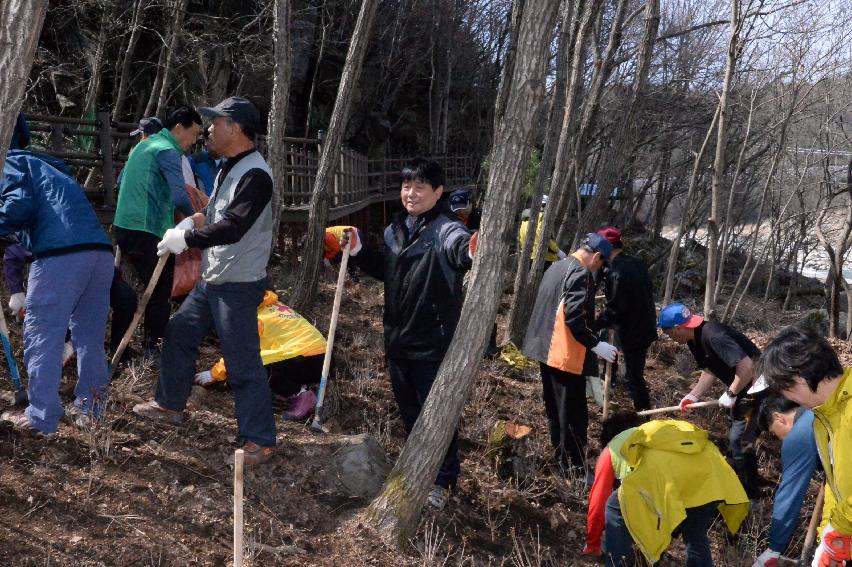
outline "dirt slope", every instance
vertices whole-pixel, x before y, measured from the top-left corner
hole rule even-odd
[[[372,281],[348,289],[342,310],[329,404],[330,435],[318,436],[302,424],[279,422],[279,451],[271,464],[246,473],[248,565],[594,565],[581,557],[585,522],[585,493],[582,482],[554,477],[544,457],[550,454],[537,369],[515,372],[502,361],[484,361],[459,430],[464,473],[447,509],[441,513],[426,513],[413,545],[403,553],[387,550],[358,524],[363,502],[340,497],[325,478],[324,471],[343,434],[369,432],[394,459],[400,450],[402,432],[381,356],[381,287]],[[231,463],[236,434],[231,393],[225,389],[193,393],[188,420],[182,427],[160,427],[138,420],[129,408],[152,393],[157,375],[150,363],[135,363],[114,381],[107,423],[88,431],[61,424],[57,441],[47,442],[20,436],[6,427],[0,429],[0,566],[72,565],[79,566],[231,565]],[[500,418],[530,425],[533,475],[521,483],[500,479],[485,454],[490,427]],[[659,341],[652,351],[647,372],[655,404],[674,404],[689,387],[678,371],[689,372],[689,359],[670,341]],[[754,512],[740,537],[727,542],[721,526],[714,527],[713,538],[719,565],[741,565],[762,549],[769,508]],[[324,282],[319,303],[307,316],[325,331],[333,289]],[[698,414],[696,421],[722,439],[726,425],[719,409]],[[777,478],[777,443],[766,439],[761,463],[767,477]],[[199,368],[206,368],[218,357],[214,338],[204,344]],[[682,551],[677,543],[662,565],[682,565]],[[74,372],[67,368],[62,398],[71,399]],[[599,408],[592,405],[591,439],[597,439]],[[0,363],[0,388],[8,389],[8,372]],[[618,388],[615,403],[626,407],[625,389]],[[756,315],[764,329],[782,324]],[[766,341],[766,333],[750,333],[759,344]],[[20,346],[19,329],[14,330],[13,342]],[[849,349],[842,346],[845,362],[850,363]],[[762,309],[756,304],[748,313],[759,315]],[[593,459],[597,451],[596,440],[589,451]]]

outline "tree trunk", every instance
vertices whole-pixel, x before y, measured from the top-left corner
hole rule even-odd
[[[795,294],[798,282],[799,266],[798,260],[799,240],[795,240],[794,242],[792,254],[792,264],[791,277],[786,296],[781,310],[785,312],[790,310],[792,299]]]
[[[162,86],[165,69],[165,61],[167,53],[167,50],[165,46],[161,46],[159,52],[155,77],[148,101],[143,112],[144,117],[149,117],[154,113]]]
[[[598,224],[603,206],[607,202],[624,170],[628,157],[632,152],[636,131],[635,116],[639,101],[645,88],[650,70],[654,46],[658,32],[660,20],[660,9],[659,0],[648,0],[645,5],[644,22],[644,29],[637,56],[636,69],[630,95],[622,116],[616,121],[615,129],[609,149],[605,150],[602,159],[601,175],[592,177],[598,180],[598,192],[584,212],[579,231],[580,235]]]
[[[369,40],[378,0],[363,0],[345,62],[326,138],[322,148],[322,153],[311,197],[307,232],[308,238],[291,300],[296,309],[304,309],[313,299],[316,290],[323,249],[323,234],[328,220],[331,185],[336,171],[340,155],[340,149],[347,125],[357,83]]]
[[[732,218],[734,198],[736,193],[737,184],[742,165],[743,160],[749,141],[754,111],[754,104],[757,91],[753,90],[747,121],[746,129],[734,172],[729,192],[724,221],[720,256],[718,264],[718,269],[716,281],[716,288],[714,292],[714,297],[719,298],[724,282],[724,277],[725,263],[728,255],[730,239],[733,229]]]
[[[91,75],[83,105],[83,118],[87,118],[90,113],[97,112],[96,104],[100,93],[103,65],[109,29],[112,17],[109,5],[105,5],[102,12],[98,35],[96,42],[94,53],[91,57]]]
[[[544,264],[544,254],[547,248],[547,242],[553,231],[554,223],[563,202],[571,198],[569,194],[573,179],[573,163],[569,158],[574,150],[572,145],[577,122],[580,94],[582,90],[584,72],[586,68],[587,41],[594,21],[603,4],[603,0],[588,0],[579,4],[575,12],[580,21],[576,24],[573,45],[571,49],[571,63],[563,117],[556,151],[555,164],[549,192],[550,200],[542,216],[538,243],[533,245],[536,251],[531,263],[524,287],[533,294],[537,293]],[[517,313],[522,319],[518,321],[519,328],[526,328],[531,308]]]
[[[674,288],[674,278],[679,255],[681,242],[686,231],[686,226],[688,218],[688,214],[682,214],[680,223],[675,238],[671,244],[665,282],[665,289],[663,297],[663,305],[670,303],[672,299]],[[716,111],[709,127],[707,133],[700,149],[696,156],[687,192],[685,203],[689,206],[692,202],[701,162],[704,154],[706,150],[714,128],[719,117],[719,107],[717,106]]]
[[[316,85],[321,64],[325,50],[329,25],[325,18],[325,3],[320,7],[321,13],[321,24],[322,28],[319,48],[311,79],[311,83],[306,105],[306,113],[304,135],[305,139],[310,136],[311,120],[311,110],[313,105],[313,101],[316,89]]]
[[[770,167],[769,173],[765,181],[761,197],[757,218],[745,264],[739,275],[722,314],[721,321],[728,321],[729,312],[740,286],[749,270],[753,261],[760,230],[762,223],[765,206],[772,180],[777,167],[778,162],[785,148],[779,145]]]
[[[147,5],[148,0],[136,0],[130,28],[130,35],[126,49],[123,57],[118,85],[115,97],[112,119],[115,122],[121,121],[128,91],[131,80],[130,75],[133,55],[140,36],[142,31],[142,24],[144,20],[144,11]]]
[[[5,162],[6,151],[9,147],[18,115],[22,106],[24,95],[48,4],[48,0],[6,0],[0,3],[0,110],[0,149],[0,172]]]
[[[725,152],[726,148],[730,92],[736,67],[739,35],[741,25],[739,13],[740,9],[740,0],[731,0],[730,33],[728,44],[725,72],[719,106],[719,121],[717,132],[716,148],[711,185],[711,204],[709,217],[707,221],[707,264],[705,285],[704,312],[706,318],[715,319],[716,298],[715,293],[718,267],[719,239],[718,227],[719,219],[721,190],[726,167]]]
[[[291,55],[289,30],[291,25],[290,0],[275,0],[273,7],[273,44],[274,78],[271,99],[271,107],[268,118],[267,157],[272,172],[273,186],[272,204],[274,245],[278,242],[278,231],[282,202],[282,195],[288,188],[288,179],[286,174],[287,158],[287,146],[285,138],[290,85]]]
[[[545,73],[558,5],[554,0],[526,0],[521,16],[513,73],[501,85],[509,91],[502,97],[507,104],[494,137],[492,167],[489,173],[489,187],[499,187],[500,191],[489,192],[485,205],[483,224],[468,290],[454,341],[445,357],[422,412],[380,494],[368,508],[367,517],[385,542],[400,547],[404,546],[416,529],[423,504],[451,440],[478,369],[495,317],[502,288],[504,261],[493,261],[507,257],[509,239],[515,227],[515,214],[526,167],[535,119],[543,94]]]
[[[162,116],[166,109],[166,105],[169,98],[171,85],[173,63],[178,44],[180,34],[182,33],[183,21],[187,6],[189,0],[174,0],[173,9],[171,12],[171,25],[168,44],[166,45],[165,66],[162,77],[162,82],[159,93],[156,109],[156,116]]]
[[[562,0],[560,19],[561,23],[556,58],[556,67],[554,85],[545,133],[545,138],[536,186],[530,209],[530,216],[527,233],[517,252],[517,263],[513,289],[515,297],[508,314],[507,339],[517,345],[522,341],[528,319],[525,315],[531,310],[536,291],[523,286],[529,272],[530,256],[538,222],[541,201],[546,187],[551,185],[560,125],[562,125],[565,107],[565,94],[567,90],[567,68],[569,61],[570,45],[573,35],[575,9],[581,3],[576,0]]]

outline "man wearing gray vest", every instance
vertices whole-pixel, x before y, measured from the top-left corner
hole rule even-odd
[[[256,314],[266,289],[266,268],[272,245],[272,181],[271,170],[252,142],[260,122],[258,110],[246,98],[230,97],[213,108],[200,107],[201,114],[213,118],[208,143],[216,152],[227,158],[215,181],[213,192],[206,210],[192,216],[193,228],[176,227],[167,231],[158,245],[159,254],[178,254],[190,247],[203,249],[202,278],[167,325],[161,359],[160,378],[154,400],[135,406],[133,412],[147,418],[175,424],[182,423],[184,409],[192,387],[199,344],[211,330],[215,329],[220,341],[235,402],[235,411],[247,465],[259,464],[272,458],[276,439],[271,393],[261,359]]]

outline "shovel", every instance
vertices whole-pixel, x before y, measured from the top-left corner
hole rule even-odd
[[[347,242],[343,251],[335,294],[331,319],[321,377],[313,421],[310,428],[314,431],[323,433],[327,432],[321,421],[323,405],[332,355],[334,341],[345,279],[349,256],[351,240]]]
[[[2,307],[0,307],[0,340],[2,340],[3,346],[10,371],[12,381],[15,389],[14,396],[14,405],[22,405],[28,402],[27,394],[22,385],[18,368],[12,352],[8,329],[4,313]]]

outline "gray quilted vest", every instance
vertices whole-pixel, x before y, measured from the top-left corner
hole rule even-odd
[[[272,214],[270,201],[246,234],[237,243],[211,247],[204,250],[202,260],[202,277],[207,283],[214,284],[241,282],[253,282],[266,278],[266,268],[271,252],[273,235],[272,230]],[[271,175],[271,170],[260,153],[256,151],[242,158],[217,185],[206,210],[206,223],[211,224],[221,220],[233,197],[240,180],[251,169],[262,169]]]

